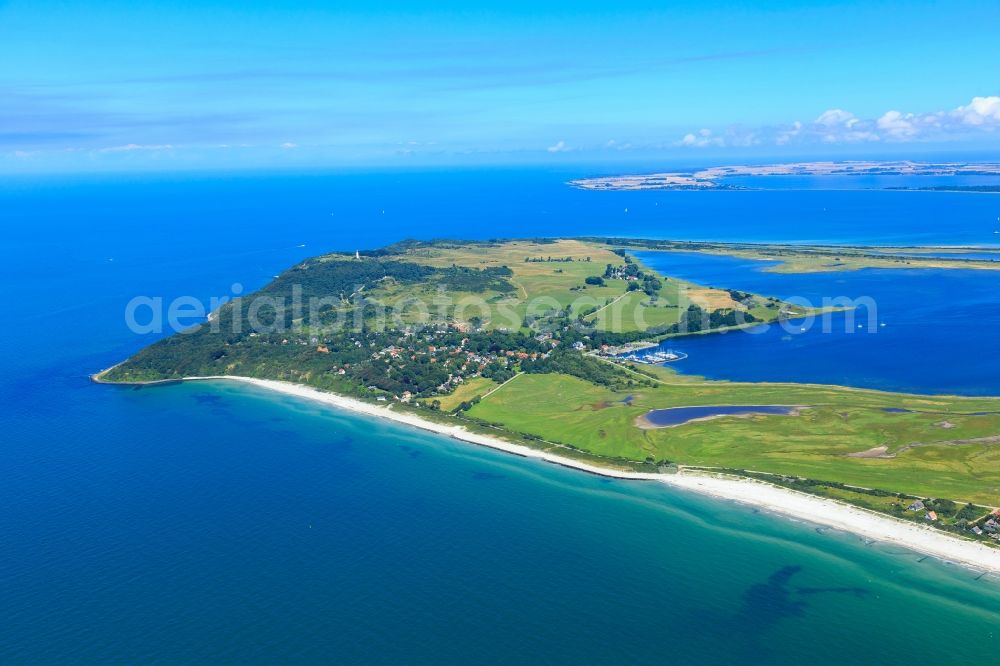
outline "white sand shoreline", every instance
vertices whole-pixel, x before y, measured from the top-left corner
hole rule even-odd
[[[1000,574],[1000,549],[949,535],[934,528],[911,523],[847,504],[754,480],[691,472],[664,474],[633,472],[602,467],[491,437],[470,432],[460,426],[448,426],[410,414],[302,385],[286,382],[234,376],[191,377],[184,380],[220,380],[242,382],[288,395],[320,402],[341,409],[397,422],[467,442],[612,478],[657,481],[667,485],[749,505],[786,516],[845,531],[875,541],[894,544],[925,555],[993,574]]]

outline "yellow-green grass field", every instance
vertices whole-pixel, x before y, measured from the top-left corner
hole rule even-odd
[[[675,248],[671,250],[653,247],[647,249],[658,251],[696,251],[701,253],[731,256],[779,263],[765,268],[766,272],[794,273],[841,272],[871,268],[894,269],[967,269],[1000,270],[1000,261],[951,259],[929,256],[914,257],[891,256],[892,251],[910,254],[922,254],[941,252],[942,248],[838,248],[819,246],[757,246],[714,244],[707,244],[696,249]],[[990,252],[990,249],[972,248],[969,251]]]
[[[429,304],[443,298],[451,303],[444,308],[449,319],[459,322],[475,317],[483,319],[485,328],[518,328],[526,316],[545,317],[567,309],[571,316],[587,313],[586,320],[604,331],[627,332],[674,324],[688,305],[695,304],[707,311],[749,308],[734,301],[729,292],[663,276],[638,261],[639,268],[646,273],[659,275],[663,286],[655,301],[641,291],[627,292],[628,282],[608,279],[603,286],[585,284],[586,277],[603,275],[606,264],[621,265],[624,260],[612,251],[612,246],[598,242],[575,240],[556,240],[551,242],[511,241],[499,243],[443,243],[408,250],[405,257],[409,261],[441,268],[456,266],[479,268],[506,266],[514,273],[510,279],[516,290],[508,293],[488,292],[477,294],[453,292],[443,293],[433,284],[403,287],[388,281],[366,295],[400,310],[406,323],[416,322],[420,315],[420,307],[407,307],[408,302],[418,301]],[[764,297],[756,297],[748,310],[759,318],[767,321],[778,316],[779,304],[769,304]],[[485,311],[475,303],[487,305]]]
[[[452,392],[446,395],[442,395],[434,398],[439,401],[441,411],[451,411],[455,409],[464,402],[473,400],[475,398],[480,397],[499,385],[492,380],[482,377],[474,377],[457,386]],[[431,403],[430,399],[423,402]]]
[[[680,377],[662,369],[663,385],[635,388],[630,404],[623,402],[629,392],[615,392],[566,375],[526,375],[488,396],[470,410],[469,415],[510,429],[610,458],[667,460],[683,465],[735,468],[806,477],[898,492],[976,502],[994,506],[1000,503],[1000,443],[988,439],[1000,431],[1000,414],[973,414],[1000,410],[1000,399],[904,395],[838,387],[789,384],[743,384]],[[798,416],[723,417],[666,428],[641,429],[636,420],[651,409],[701,405],[759,405],[808,405]],[[875,458],[850,457],[883,446],[887,457]],[[916,410],[911,413],[888,413],[886,407]]]
[[[550,242],[514,241],[495,244],[464,244],[453,247],[438,246],[413,250],[407,253],[407,259],[428,265],[440,267],[455,265],[476,268],[507,266],[514,272],[511,281],[517,289],[516,297],[521,303],[546,299],[555,307],[567,307],[580,300],[602,304],[625,293],[625,285],[621,282],[609,282],[606,287],[588,286],[584,289],[572,289],[584,285],[585,277],[602,275],[607,264],[621,265],[623,259],[612,252],[608,246],[573,240],[558,240]],[[547,260],[525,262],[526,258]],[[573,261],[557,261],[561,259],[570,259]]]

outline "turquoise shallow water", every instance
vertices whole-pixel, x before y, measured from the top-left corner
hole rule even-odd
[[[989,660],[1000,615],[1000,584],[960,568],[734,505],[647,484],[608,480],[329,410],[315,404],[229,384],[189,384],[138,390],[92,385],[85,376],[147,343],[126,331],[122,318],[123,303],[136,294],[223,294],[234,280],[252,287],[320,246],[377,245],[420,231],[419,224],[343,224],[328,216],[332,208],[360,210],[382,196],[408,201],[411,213],[435,209],[402,175],[382,181],[369,175],[347,188],[319,180],[173,178],[151,183],[108,181],[44,184],[1,192],[8,242],[1,247],[5,353],[0,360],[0,663],[349,663],[354,662],[699,663],[966,663]],[[561,178],[531,172],[516,176],[552,208],[529,205],[509,233],[543,225],[554,234],[586,229],[616,231],[601,204],[581,223],[560,207]],[[503,195],[483,173],[452,175],[452,216]],[[759,213],[822,208],[801,193],[746,193],[777,198]],[[719,198],[704,207],[686,198],[662,220],[716,214]],[[956,234],[974,235],[982,203],[960,203]],[[849,208],[881,214],[867,193],[828,193]],[[432,229],[455,236],[476,235],[457,222]],[[759,231],[776,237],[793,233],[790,221]],[[660,221],[648,228],[669,236],[677,229]],[[903,227],[890,224],[877,234],[897,237]],[[506,231],[496,224],[482,224],[480,234]]]
[[[6,621],[0,634],[6,662],[74,658],[89,661],[325,661],[427,661],[628,662],[729,663],[752,660],[799,664],[803,650],[815,651],[813,661],[904,663],[969,663],[991,642],[1000,617],[1000,585],[976,582],[974,573],[854,538],[650,484],[608,480],[337,412],[319,405],[236,385],[192,384],[151,389],[95,388],[87,402],[62,408],[61,423],[103,422],[94,432],[64,432],[60,443],[26,453],[5,486],[7,518],[16,520],[3,546]],[[913,631],[928,622],[954,642]]]

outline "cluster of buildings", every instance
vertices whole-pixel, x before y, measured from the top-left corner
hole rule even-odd
[[[628,281],[635,281],[641,278],[634,264],[627,264],[615,266],[609,264],[604,275],[604,279],[618,279]]]
[[[999,542],[1000,542],[1000,509],[996,509],[987,520],[983,522],[982,526],[975,525],[969,530],[978,536],[985,535]]]
[[[454,333],[466,333],[467,325],[454,325],[446,331],[421,335],[405,334],[392,344],[371,353],[370,360],[378,366],[384,366],[387,374],[396,374],[408,371],[420,372],[432,364],[438,371],[431,376],[445,379],[433,389],[433,393],[446,394],[468,379],[484,375],[490,377],[490,370],[502,370],[522,361],[543,359],[548,357],[552,351],[535,351],[496,349],[483,350],[483,343],[470,345],[470,336],[457,337]],[[414,397],[409,390],[395,398],[406,403]],[[556,345],[554,339],[548,350]],[[344,375],[344,368],[337,371]]]
[[[978,536],[986,536],[1000,542],[1000,509],[996,509],[991,513],[987,519],[980,524],[978,522],[968,527],[968,531]],[[906,508],[910,511],[917,512],[925,512],[924,519],[929,522],[937,522],[940,518],[935,510],[929,510],[922,500],[916,499]]]

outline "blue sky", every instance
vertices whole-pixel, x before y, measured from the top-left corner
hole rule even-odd
[[[632,160],[732,160],[771,157],[904,155],[938,151],[986,153],[1000,147],[1000,3],[971,0],[940,2],[632,2],[626,10],[608,2],[522,3],[430,2],[143,2],[0,1],[0,169],[8,172],[381,164],[622,162]]]

